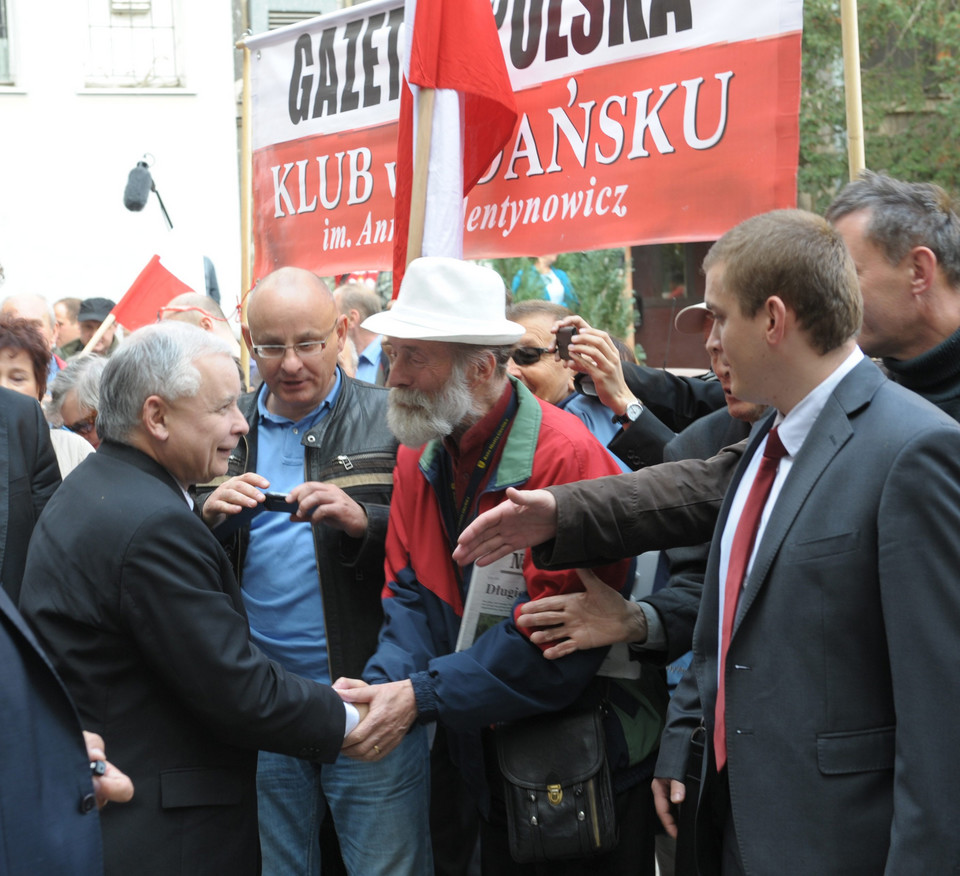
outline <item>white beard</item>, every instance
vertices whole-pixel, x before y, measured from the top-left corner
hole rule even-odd
[[[437,394],[395,387],[390,390],[387,415],[388,426],[401,444],[416,449],[432,439],[448,437],[456,427],[463,423],[473,409],[473,402],[463,369],[455,366],[447,383]]]

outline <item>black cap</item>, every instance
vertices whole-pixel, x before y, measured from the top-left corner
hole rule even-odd
[[[103,322],[115,306],[115,302],[106,298],[95,297],[84,299],[80,306],[77,319],[80,321],[96,321]]]

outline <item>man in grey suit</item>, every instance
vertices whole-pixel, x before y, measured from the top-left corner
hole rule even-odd
[[[818,216],[783,210],[748,220],[724,236],[708,255],[706,301],[716,320],[709,344],[727,353],[734,395],[776,408],[748,444],[720,510],[694,637],[694,666],[674,696],[653,785],[662,817],[671,833],[675,828],[669,805],[682,801],[691,734],[703,719],[708,742],[696,833],[701,873],[864,874],[952,873],[960,859],[952,799],[960,774],[949,731],[960,716],[943,658],[955,648],[960,628],[960,589],[955,585],[960,550],[955,535],[960,519],[960,426],[922,399],[887,380],[855,347],[861,307],[855,270],[838,234]],[[734,537],[773,424],[785,449],[748,560],[743,586],[727,581]],[[592,521],[584,534],[601,557],[610,554],[616,536],[596,534],[628,508],[602,487],[604,506],[573,511]],[[478,520],[457,560],[490,548],[489,521]],[[569,510],[569,493],[552,487],[548,499],[565,516]],[[537,492],[520,498],[524,515],[545,498]],[[721,642],[725,610],[733,625],[725,656]],[[566,546],[555,544],[551,559],[562,562]],[[726,704],[716,709],[721,680]],[[551,538],[549,526],[535,540]]]

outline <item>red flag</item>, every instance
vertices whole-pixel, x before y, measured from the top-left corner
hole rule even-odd
[[[462,150],[462,192],[458,193],[460,213],[459,244],[462,253],[462,197],[470,191],[511,135],[519,116],[489,0],[405,0],[405,20],[412,33],[399,119],[394,235],[394,297],[398,292],[405,267],[410,214],[413,163],[414,97],[406,83],[422,87],[460,92],[463,122],[461,147],[452,156],[446,147],[442,158],[451,159]],[[445,122],[435,115],[433,131],[441,130]],[[428,214],[433,193],[428,189]],[[460,254],[433,250],[429,254]],[[440,144],[435,141],[431,149],[431,155]],[[430,243],[424,238],[424,252]]]
[[[117,322],[129,331],[157,321],[158,311],[173,298],[181,294],[194,291],[161,265],[159,255],[154,255],[119,302],[111,312]]]

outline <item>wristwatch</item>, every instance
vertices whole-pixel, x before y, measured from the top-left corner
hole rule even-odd
[[[621,415],[613,415],[612,422],[624,425],[631,423],[637,420],[643,411],[643,405],[638,401],[634,401],[627,405],[625,413]]]

